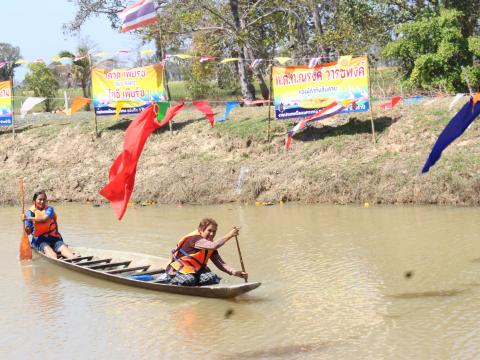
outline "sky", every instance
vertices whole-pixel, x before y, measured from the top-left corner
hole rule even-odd
[[[62,25],[73,20],[76,10],[75,5],[67,0],[50,0],[46,1],[36,0],[15,0],[6,2],[2,7],[2,30],[0,34],[0,42],[7,43],[19,47],[22,58],[28,61],[43,59],[47,64],[51,62],[51,58],[57,55],[60,51],[68,50],[74,54],[80,42],[78,36],[63,35]],[[104,51],[112,55],[118,50],[137,50],[142,43],[131,33],[121,33],[111,28],[109,20],[105,17],[90,18],[82,29],[80,38],[88,37],[89,42],[96,45],[96,52]],[[15,83],[22,81],[27,70],[27,65],[21,65],[15,72]],[[117,55],[120,59],[131,60],[136,58],[135,52],[125,55]],[[152,44],[147,44],[141,49],[153,49]]]

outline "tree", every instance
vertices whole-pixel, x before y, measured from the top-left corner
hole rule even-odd
[[[27,90],[33,91],[34,96],[44,97],[47,99],[43,102],[45,111],[50,112],[53,108],[54,99],[57,95],[59,85],[57,81],[54,77],[51,70],[43,63],[30,63],[29,66],[30,73],[26,75],[24,80],[24,84]]]
[[[21,58],[20,51],[19,47],[15,47],[7,43],[0,43],[0,62],[5,62],[4,66],[0,68],[0,81],[4,81],[13,79],[14,73],[16,67],[21,66],[15,62]]]
[[[468,39],[463,38],[461,21],[463,14],[456,10],[442,9],[438,15],[431,15],[410,23],[401,24],[397,29],[398,39],[389,43],[383,50],[383,56],[386,58],[399,60],[405,72],[406,85],[426,89],[439,89],[450,92],[465,91],[467,88],[463,73],[462,67],[473,65],[473,55],[468,46]]]
[[[90,98],[91,96],[91,71],[90,56],[87,49],[83,47],[79,47],[77,50],[78,54],[76,55],[68,51],[64,51],[60,52],[59,57],[71,58],[71,74],[72,82],[78,84],[82,90],[83,97]],[[90,112],[90,104],[85,104],[85,109]],[[79,60],[75,60],[78,56]]]

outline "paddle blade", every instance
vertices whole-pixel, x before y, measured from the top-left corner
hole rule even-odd
[[[23,232],[20,245],[20,260],[23,261],[31,260],[32,258],[32,252],[29,241],[28,236],[25,230],[23,228]]]

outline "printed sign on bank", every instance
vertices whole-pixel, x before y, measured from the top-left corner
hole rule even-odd
[[[320,64],[311,68],[307,66],[276,66],[272,68],[275,115],[277,119],[305,118],[316,113],[334,102],[357,99],[354,103],[341,112],[344,113],[368,111],[370,107],[369,98],[369,88],[368,57],[355,57],[346,56],[340,58],[338,62]]]
[[[0,83],[0,126],[8,126],[12,125],[13,121],[12,106],[12,98],[11,93],[12,95],[11,81],[4,81]]]
[[[133,114],[138,113],[153,102],[161,101],[165,101],[165,96],[163,80],[163,67],[160,63],[148,66],[128,69],[92,69],[93,106],[97,115],[115,115],[118,101],[122,101],[122,109],[120,114]]]

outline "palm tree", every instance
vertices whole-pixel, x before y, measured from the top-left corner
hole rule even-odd
[[[62,58],[70,58],[72,62],[71,67],[71,74],[72,82],[79,85],[82,90],[83,96],[87,98],[91,98],[91,61],[90,56],[87,49],[83,47],[79,47],[77,51],[79,53],[76,55],[68,51],[64,51],[60,52],[58,56]],[[85,110],[90,112],[90,104],[85,104]]]

